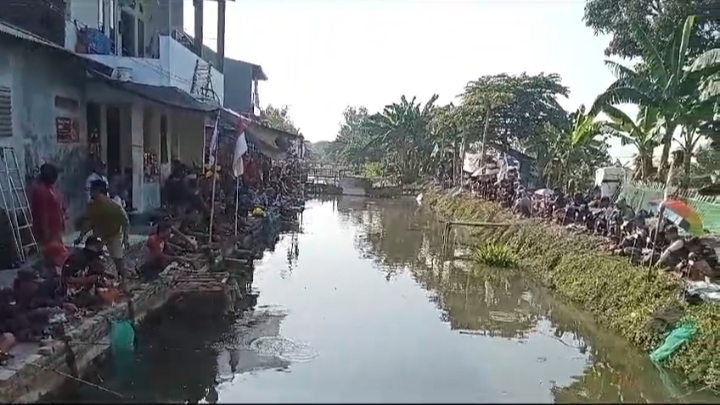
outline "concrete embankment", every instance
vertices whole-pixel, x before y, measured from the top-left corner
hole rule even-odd
[[[720,366],[715,359],[720,348],[720,305],[708,303],[690,305],[683,300],[683,284],[666,273],[632,265],[627,259],[607,255],[600,250],[601,241],[597,237],[569,232],[563,228],[548,225],[538,220],[518,220],[512,214],[493,203],[476,199],[466,194],[454,196],[435,190],[424,192],[423,205],[429,207],[447,219],[498,222],[509,222],[511,226],[499,228],[476,228],[460,231],[475,244],[500,243],[509,247],[522,258],[522,268],[560,296],[592,314],[601,325],[620,335],[648,354],[661,344],[668,332],[682,321],[692,321],[698,326],[696,335],[672,355],[663,365],[679,373],[689,383],[712,389],[720,388]]]
[[[34,402],[59,388],[68,380],[73,378],[74,371],[81,376],[109,349],[110,320],[128,318],[128,304],[124,302],[98,312],[71,325],[66,326],[67,344],[59,339],[46,342],[42,345],[26,343],[20,344],[13,350],[14,358],[5,366],[0,367],[0,401],[16,403]],[[214,249],[195,263],[195,270],[176,265],[169,266],[157,280],[143,285],[134,291],[133,304],[135,322],[139,323],[151,312],[171,302],[195,302],[198,297],[213,298],[219,305],[211,305],[207,302],[201,307],[215,311],[222,307],[226,310],[233,310],[233,304],[241,298],[242,293],[239,282],[226,271],[217,271],[221,264],[216,262],[215,257],[226,258],[237,256],[237,252],[248,251],[253,256],[257,254],[256,249],[265,229],[271,225],[267,219],[251,218],[240,235],[236,237],[223,236],[221,241],[214,244]],[[127,256],[136,256],[142,246],[133,246]],[[251,268],[253,257],[246,257],[243,268]],[[126,257],[126,261],[131,262],[136,259]]]
[[[20,344],[17,352],[6,367],[0,368],[0,396],[3,402],[24,403],[37,401],[41,396],[61,386],[68,376],[73,374],[68,357],[73,355],[77,370],[81,374],[93,360],[104,353],[109,347],[108,335],[111,319],[127,318],[128,304],[124,302],[101,311],[81,321],[67,331],[68,345],[60,340],[54,340],[43,346],[32,344]],[[165,304],[171,295],[172,274],[144,286],[134,294],[135,322],[140,322],[147,313]]]

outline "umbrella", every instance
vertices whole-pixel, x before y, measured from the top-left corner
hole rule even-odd
[[[663,204],[665,208],[664,212],[664,216],[679,227],[691,234],[700,235],[704,234],[704,229],[701,218],[695,210],[682,201],[670,199],[664,202]]]
[[[553,195],[554,195],[554,191],[548,188],[543,188],[545,189],[540,189],[535,191],[534,194],[538,196],[545,197],[549,197]]]

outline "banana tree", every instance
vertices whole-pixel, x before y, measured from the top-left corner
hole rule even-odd
[[[608,163],[607,146],[603,138],[599,138],[603,133],[603,123],[595,121],[596,115],[585,112],[585,107],[581,106],[575,113],[571,114],[571,126],[563,130],[551,126],[547,127],[548,136],[552,139],[550,149],[555,158],[547,162],[543,170],[543,174],[549,184],[560,186],[565,186],[572,180],[577,184],[587,181],[587,177],[592,176],[592,172],[597,166]]]
[[[633,180],[647,180],[649,176],[653,173],[653,166],[652,161],[654,149],[660,145],[660,137],[658,133],[657,109],[650,107],[641,107],[636,121],[634,121],[622,111],[615,107],[607,105],[603,107],[603,112],[609,117],[609,121],[602,123],[602,131],[607,135],[614,137],[619,138],[623,146],[632,145],[638,150],[635,156],[635,170],[633,176]]]
[[[688,43],[697,18],[690,15],[682,26],[678,28],[671,41],[661,50],[658,44],[653,43],[642,29],[638,28],[638,40],[643,56],[642,69],[637,67],[633,69],[609,60],[604,61],[616,77],[616,81],[610,85],[606,91],[598,97],[592,112],[596,113],[605,105],[613,105],[628,103],[656,108],[663,127],[661,169],[667,166],[672,139],[677,127],[684,124],[689,113],[694,110],[704,110],[696,108],[698,103],[713,104],[710,100],[701,101],[698,97],[698,91],[707,77],[720,72],[720,49],[711,49],[701,54],[690,64],[688,57]],[[696,117],[692,119],[709,120],[713,117]]]
[[[417,102],[415,97],[410,101],[403,95],[400,102],[386,106],[381,113],[372,115],[367,122],[367,128],[369,136],[368,142],[364,144],[364,149],[379,150],[384,150],[391,165],[404,182],[411,182],[417,179],[418,175],[427,170],[434,145],[429,136],[429,125],[438,95],[434,95],[424,106]]]

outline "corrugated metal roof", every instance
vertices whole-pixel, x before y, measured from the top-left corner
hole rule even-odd
[[[0,33],[8,35],[26,41],[32,42],[70,53],[72,52],[54,43],[32,33],[28,31],[24,30],[6,22],[7,21],[0,20]]]
[[[185,110],[201,112],[211,112],[216,111],[220,108],[197,100],[187,93],[175,87],[167,86],[157,86],[123,81],[97,76],[98,80],[116,88],[121,89],[154,102],[176,108]]]

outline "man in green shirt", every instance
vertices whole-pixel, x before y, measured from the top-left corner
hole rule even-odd
[[[91,182],[90,188],[91,200],[88,205],[85,212],[76,222],[76,228],[80,230],[80,234],[76,241],[78,243],[83,240],[86,234],[92,230],[94,235],[101,239],[106,246],[120,276],[125,279],[130,275],[123,262],[124,248],[129,246],[128,238],[129,224],[128,217],[121,206],[109,198],[107,191],[107,184],[101,180],[96,180]]]

